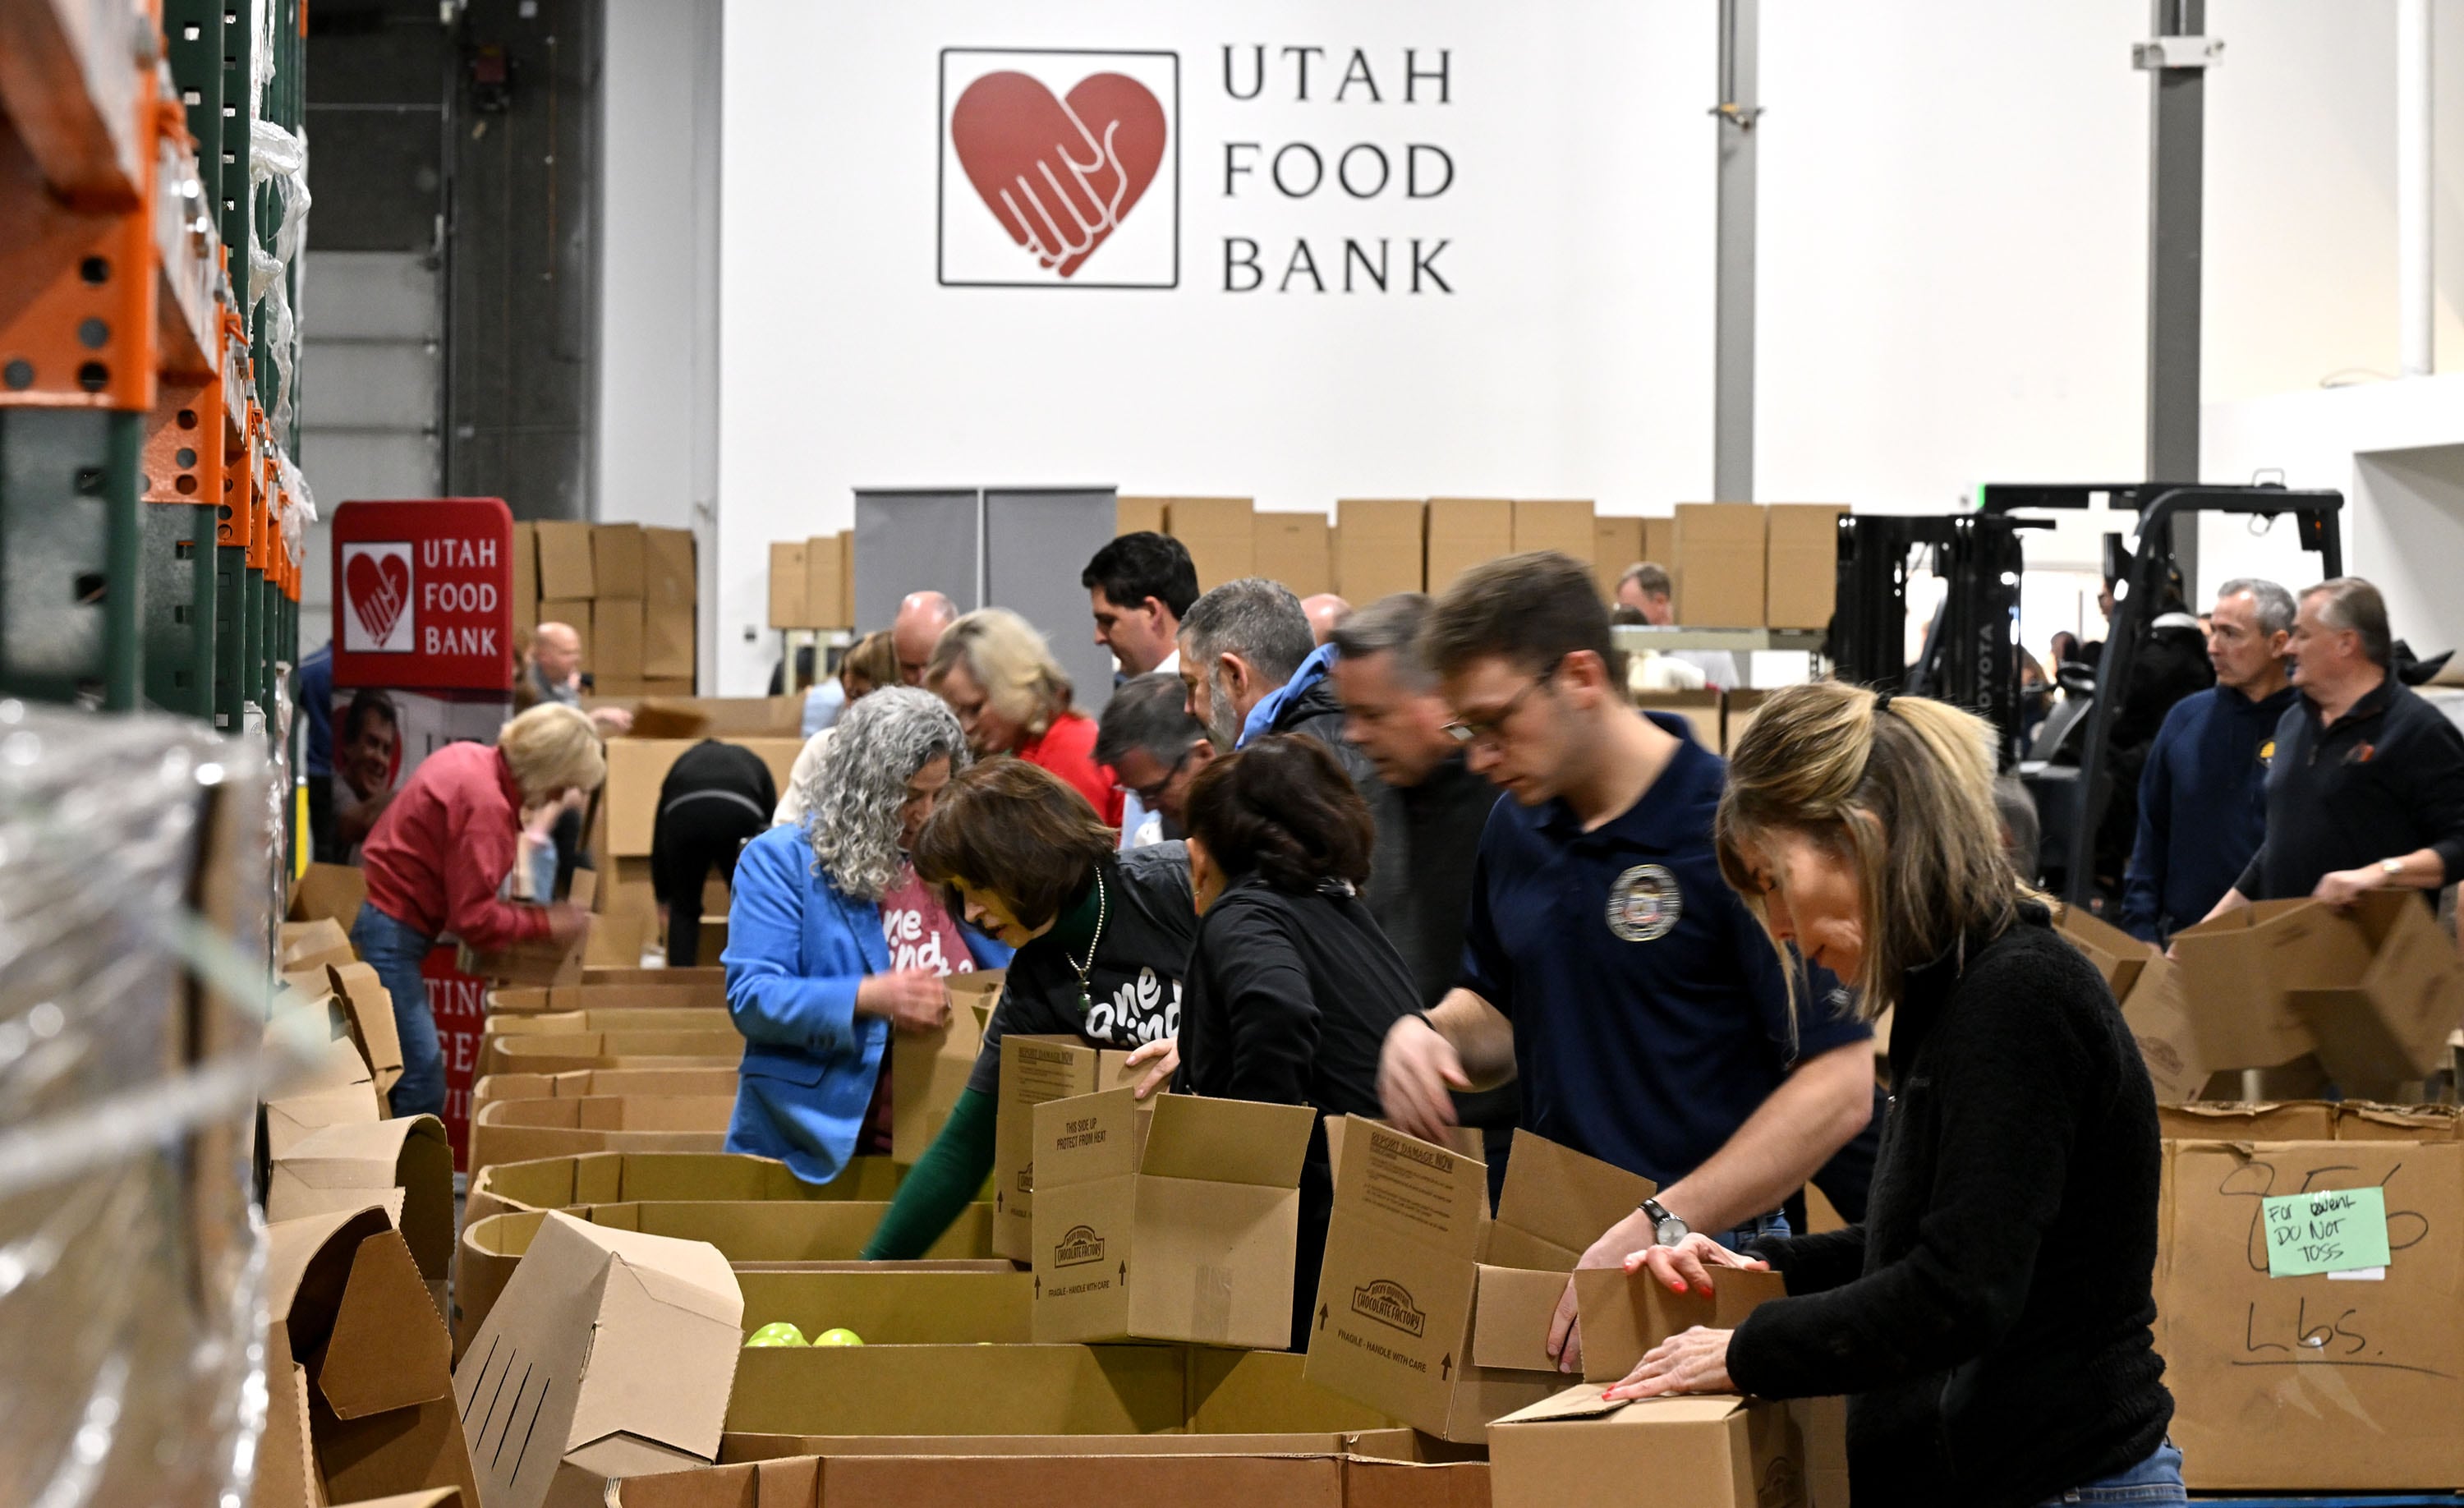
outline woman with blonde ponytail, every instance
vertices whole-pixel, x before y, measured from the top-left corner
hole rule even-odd
[[[1715,831],[1721,869],[1780,950],[1829,969],[1857,990],[1867,1017],[1892,1008],[1891,1101],[1865,1222],[1839,1233],[1760,1241],[1741,1256],[1699,1236],[1633,1255],[1626,1264],[1678,1290],[1713,1283],[1720,1266],[1778,1269],[1791,1296],[1757,1308],[1734,1332],[1694,1328],[1652,1351],[1610,1397],[1738,1390],[1774,1399],[1847,1393],[1851,1485],[1855,1501],[2019,1508],[2041,1503],[2185,1503],[2178,1453],[2165,1437],[2172,1408],[2151,1335],[2160,1151],[2153,1092],[2134,1042],[2098,972],[2052,929],[2048,908],[2005,859],[1993,802],[1991,732],[1971,714],[1938,702],[1825,682],[1775,692],[1735,752]]]

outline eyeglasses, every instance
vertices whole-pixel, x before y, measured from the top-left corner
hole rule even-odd
[[[1502,728],[1532,693],[1552,680],[1564,658],[1562,654],[1548,663],[1533,681],[1521,689],[1491,717],[1478,720],[1453,719],[1442,725],[1443,731],[1459,745],[1468,746],[1485,740],[1494,741]]]
[[[1192,744],[1175,762],[1160,778],[1144,786],[1124,786],[1127,790],[1138,799],[1142,806],[1155,809],[1162,795],[1185,767],[1195,753],[1196,745]]]

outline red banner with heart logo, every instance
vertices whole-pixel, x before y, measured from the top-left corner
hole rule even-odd
[[[511,514],[505,503],[493,497],[347,502],[337,508],[331,529],[335,582],[334,681],[338,687],[373,687],[503,693],[513,686]]]

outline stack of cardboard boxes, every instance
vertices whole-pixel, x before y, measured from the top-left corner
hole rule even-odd
[[[774,541],[770,547],[768,599],[769,626],[780,629],[833,630],[854,625],[854,555],[852,531],[843,531],[797,541]]]
[[[543,521],[515,525],[513,603],[516,627],[524,637],[544,621],[571,625],[583,641],[583,667],[602,697],[690,696],[694,688],[697,588],[693,536],[690,531],[612,524]]]

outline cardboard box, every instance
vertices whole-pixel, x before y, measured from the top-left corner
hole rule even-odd
[[[732,1067],[741,1062],[742,1038],[731,1032],[605,1032],[510,1038],[496,1041],[482,1059],[478,1071],[482,1075],[517,1072],[555,1073],[588,1069]]]
[[[2167,1191],[2157,1272],[2158,1343],[2176,1407],[2170,1436],[2185,1453],[2185,1480],[2192,1490],[2362,1491],[2450,1488],[2464,1478],[2464,1384],[2455,1361],[2464,1354],[2464,1147],[2452,1143],[2169,1143]],[[2376,1279],[2269,1276],[2261,1200],[2273,1194],[2383,1187],[2391,1260]]]
[[[1771,691],[1751,688],[1731,688],[1723,692],[1723,754],[1736,749],[1754,722]]]
[[[375,1088],[370,1070],[338,1004],[328,996],[286,1005],[272,1031],[295,1039],[324,1034],[324,1043],[305,1068],[285,1063],[281,1073],[269,1075],[273,1089],[265,1103],[266,1144],[269,1157],[280,1158],[312,1133],[329,1126],[373,1123],[385,1119],[386,1104]]]
[[[1215,1455],[1244,1453],[1346,1454],[1364,1464],[1480,1464],[1459,1449],[1401,1428],[1224,1433],[1198,1430],[1194,1423],[1190,1432],[1142,1435],[1110,1434],[1094,1438],[1059,1434],[982,1435],[819,1435],[729,1432],[722,1439],[720,1462],[729,1465],[809,1458],[894,1455],[1030,1457],[1047,1455],[1088,1455],[1090,1452],[1109,1456]],[[1375,1504],[1415,1508],[1423,1501],[1471,1508],[1471,1502],[1485,1503],[1485,1490],[1476,1499],[1375,1497]],[[1212,1353],[1198,1349],[1188,1353],[1194,1364]]]
[[[1373,1409],[1310,1383],[1306,1376],[1306,1355],[1283,1350],[1237,1351],[1196,1346],[1188,1352],[1190,1432],[1205,1435],[1265,1435],[1317,1432],[1366,1432],[1392,1429],[1397,1423]]]
[[[744,1326],[748,1334],[772,1322],[793,1322],[808,1339],[837,1326],[852,1330],[869,1345],[1023,1344],[1030,1341],[1034,1276],[1014,1270],[986,1273],[882,1270],[809,1272],[748,1271],[737,1276],[744,1298]]]
[[[1425,570],[1427,591],[1441,596],[1464,569],[1514,552],[1514,503],[1501,499],[1432,498],[1427,505]]]
[[[452,1395],[449,1339],[414,1257],[383,1210],[371,1206],[269,1224],[266,1231],[267,1371],[270,1404],[253,1500],[260,1508],[299,1508],[452,1486],[476,1502],[473,1464]]]
[[[534,1508],[543,1500],[554,1464],[578,1449],[626,1434],[708,1460],[716,1454],[741,1339],[742,1297],[723,1256],[705,1244],[613,1230],[555,1213],[544,1215],[538,1235],[454,1373],[454,1399],[465,1416],[478,1419],[473,1445],[484,1508]]]
[[[738,1072],[730,1068],[587,1070],[549,1075],[513,1074],[483,1077],[474,1082],[472,1093],[474,1108],[495,1102],[628,1096],[676,1096],[733,1097],[738,1084]]]
[[[1426,506],[1421,500],[1345,499],[1338,501],[1332,541],[1334,590],[1359,607],[1397,592],[1414,592],[1425,590],[1424,535]]]
[[[742,1353],[727,1415],[728,1432],[853,1436],[915,1432],[920,1421],[945,1435],[1136,1435],[1181,1430],[1186,1420],[1185,1353],[1178,1347],[1152,1345],[967,1345],[753,1348]]]
[[[1255,514],[1255,575],[1279,581],[1303,598],[1333,591],[1331,531],[1326,515],[1314,513],[1262,513]]]
[[[1766,623],[1772,628],[1828,630],[1836,603],[1838,519],[1850,512],[1845,505],[1778,504],[1766,508],[1767,534]]]
[[[1700,690],[1651,692],[1632,697],[1639,710],[1674,714],[1683,717],[1691,728],[1697,740],[1713,753],[1722,752],[1725,739],[1724,704],[1721,691],[1706,688]]]
[[[643,673],[646,678],[689,681],[696,674],[697,580],[693,535],[690,530],[644,528],[646,575]]]
[[[721,966],[707,965],[695,967],[644,967],[634,966],[589,969],[583,982],[585,988],[649,986],[702,989],[711,994],[711,1003],[724,1002],[725,969]]]
[[[347,933],[365,899],[365,873],[356,865],[311,863],[292,885],[289,921],[333,920]]]
[[[537,624],[561,623],[573,629],[580,643],[581,662],[585,667],[592,666],[592,602],[586,599],[543,599],[538,604]]]
[[[645,599],[648,594],[648,573],[644,534],[638,525],[618,523],[593,525],[590,530],[594,598]]]
[[[1489,1435],[1493,1508],[1623,1508],[1634,1501],[1637,1483],[1648,1482],[1653,1508],[1795,1508],[1803,1503],[1805,1470],[1798,1426],[1788,1406],[1722,1395],[1664,1397],[1619,1405],[1604,1403],[1597,1384],[1569,1388],[1497,1421]]]
[[[598,595],[592,525],[569,521],[540,521],[532,525],[538,556],[539,596],[543,602],[587,600]],[[552,618],[542,606],[542,622]]]
[[[846,627],[851,621],[851,604],[843,599],[841,592],[842,574],[841,538],[836,535],[814,535],[806,541],[804,603],[805,626],[817,628]]]
[[[796,1201],[835,1202],[886,1202],[894,1195],[903,1171],[885,1158],[853,1157],[829,1185],[808,1185],[796,1178],[782,1162],[745,1154],[615,1153],[609,1152],[496,1165],[472,1174],[468,1198],[469,1221],[509,1210],[542,1210],[605,1204],[710,1200],[728,1202]]]
[[[856,600],[856,539],[852,529],[840,531],[837,536],[841,563],[840,597],[850,627],[855,626],[853,610]]]
[[[1036,1194],[1032,1214],[1035,1338],[1047,1342],[1145,1339],[1274,1349],[1290,1341],[1301,1168],[1317,1114],[1309,1107],[1166,1094],[1142,1104],[1130,1088],[1046,1103],[1034,1107]]]
[[[1116,535],[1139,532],[1165,533],[1168,499],[1160,497],[1132,496],[1116,496]]]
[[[1634,517],[1595,516],[1592,555],[1595,581],[1603,601],[1613,605],[1617,602],[1618,583],[1625,569],[1647,558],[1643,553],[1644,520]]]
[[[1652,1348],[1694,1326],[1733,1331],[1755,1307],[1787,1295],[1786,1279],[1778,1273],[1723,1269],[1715,1274],[1712,1297],[1672,1293],[1646,1273],[1629,1274],[1619,1268],[1577,1270],[1575,1279],[1585,1380],[1610,1384],[1625,1378]],[[1544,1344],[1547,1317],[1539,1319],[1540,1332],[1520,1324],[1504,1338],[1504,1354],[1490,1350],[1490,1328],[1484,1313],[1475,1338],[1474,1360],[1479,1366],[1521,1366],[1534,1369],[1547,1361]]]
[[[1252,500],[1247,498],[1175,498],[1168,501],[1165,517],[1168,533],[1182,542],[1192,556],[1201,592],[1234,579],[1254,576],[1256,557]]]
[[[807,626],[807,566],[808,547],[807,540],[774,541],[769,545],[768,621],[772,628],[798,628]]]
[[[1671,573],[1673,582],[1679,560],[1675,520],[1673,516],[1645,517],[1641,520],[1643,535],[1641,560],[1659,564]]]
[[[540,599],[539,548],[535,524],[518,521],[513,525],[511,540],[511,592],[517,628],[526,629],[536,627],[536,603]]]
[[[2336,1106],[2336,1136],[2339,1141],[2447,1142],[2464,1139],[2464,1120],[2459,1120],[2459,1107],[2452,1104],[2382,1105],[2347,1101]]]
[[[1346,1124],[1307,1374],[1312,1382],[1444,1439],[1477,1444],[1493,1419],[1555,1392],[1564,1381],[1542,1352],[1546,1324],[1580,1255],[1604,1231],[1656,1191],[1652,1182],[1526,1133],[1516,1135],[1496,1219],[1487,1218],[1486,1167],[1475,1157],[1401,1134],[1375,1122]],[[1480,1351],[1527,1364],[1513,1368],[1482,1366]],[[1474,1322],[1486,1315],[1487,1344],[1480,1346]]]
[[[1127,1067],[1128,1052],[1087,1047],[1075,1038],[1006,1036],[1002,1038],[1000,1084],[996,1117],[992,1253],[1021,1262],[1033,1260],[1033,1224],[1034,1108],[1046,1101],[1081,1096],[1133,1083],[1137,1076]]]
[[[494,1102],[474,1112],[470,1123],[468,1166],[475,1170],[497,1164],[605,1151],[723,1152],[736,1101],[733,1096],[672,1096],[669,1097],[607,1097]]]
[[[272,1162],[264,1208],[269,1223],[379,1206],[385,1210],[404,1238],[426,1279],[441,1284],[447,1277],[454,1243],[453,1154],[441,1121],[428,1114],[399,1119],[325,1126],[305,1135]]]
[[[697,740],[632,737],[612,740],[606,745],[607,774],[601,799],[607,820],[607,840],[603,856],[647,859],[651,854],[661,788],[671,767]],[[795,737],[731,734],[724,739],[759,754],[771,771],[775,784],[783,792],[804,740]]]
[[[342,924],[329,918],[299,922],[285,922],[279,926],[276,970],[286,973],[319,970],[335,965],[347,965],[358,961]]]
[[[585,666],[599,681],[637,681],[645,674],[644,602],[638,598],[620,599],[602,597],[592,602],[591,652]]]
[[[1763,626],[1766,621],[1767,538],[1765,511],[1757,505],[1743,503],[1678,504],[1675,514],[1673,542],[1674,563],[1667,562],[1675,583],[1673,605],[1677,623],[1691,627],[1727,628]]]
[[[2160,1135],[2167,1140],[2276,1142],[2336,1140],[2338,1118],[2336,1106],[2322,1102],[2255,1103],[2212,1102],[2194,1104],[2159,1104]]]
[[[487,992],[486,1006],[489,1016],[572,1012],[600,1008],[725,1008],[726,1000],[723,968],[652,969],[627,967],[586,967],[579,985],[541,987],[497,987]]]
[[[957,1103],[981,1050],[981,1038],[1005,980],[1005,969],[949,975],[946,981],[952,1000],[952,1019],[941,1031],[930,1034],[896,1033],[891,1039],[893,1160],[913,1165],[934,1142]]]
[[[1592,561],[1595,547],[1594,504],[1590,501],[1543,501],[1516,500],[1513,505],[1513,552],[1558,551],[1579,561]]]
[[[393,1001],[372,966],[363,963],[326,966],[328,987],[344,1013],[354,1042],[369,1066],[376,1090],[381,1095],[388,1094],[402,1077],[404,1066]]]
[[[2201,1054],[2181,982],[2180,970],[2164,952],[2078,907],[2064,907],[2056,928],[2097,967],[2114,994],[2141,1050],[2160,1104],[2195,1099],[2211,1073]]]

